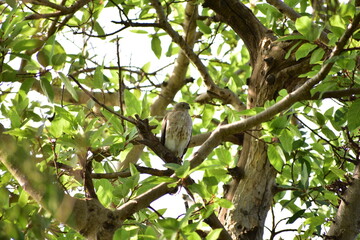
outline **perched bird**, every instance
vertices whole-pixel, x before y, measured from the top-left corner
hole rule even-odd
[[[172,111],[168,112],[165,116],[162,123],[161,140],[162,144],[163,144],[179,158],[181,159],[185,153],[189,145],[192,133],[192,120],[190,116],[188,111],[190,108],[189,104],[184,102],[180,102],[175,105]]]

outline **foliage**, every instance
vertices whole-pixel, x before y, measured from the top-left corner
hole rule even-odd
[[[121,177],[93,179],[95,191],[100,201],[106,208],[115,209],[162,183],[177,184],[176,180],[168,176],[144,175],[138,165],[152,169],[162,167],[163,163],[150,149],[143,151],[137,163],[130,164],[128,169],[118,169],[136,144],[137,132],[136,126],[119,118],[90,99],[68,75],[73,77],[102,103],[125,116],[139,116],[150,119],[150,125],[160,126],[160,117],[151,115],[150,109],[164,87],[171,76],[172,68],[181,51],[164,30],[157,25],[157,15],[148,1],[123,0],[89,1],[74,13],[52,16],[53,8],[36,1],[0,1],[0,122],[6,127],[6,133],[27,144],[34,162],[40,171],[52,173],[66,192],[81,199],[85,198],[81,158],[91,159],[93,173],[125,173]],[[297,228],[292,235],[306,240],[325,234],[335,214],[343,193],[350,184],[355,165],[359,160],[360,99],[356,95],[342,96],[334,100],[321,99],[326,92],[359,87],[359,31],[357,31],[346,46],[346,50],[338,57],[328,60],[335,62],[330,74],[310,92],[314,95],[320,93],[317,100],[306,99],[295,104],[291,110],[280,113],[269,121],[262,123],[262,138],[257,140],[266,142],[268,159],[278,173],[276,179],[278,193],[274,197],[274,206],[291,211],[286,220],[288,224],[296,223]],[[233,205],[223,197],[223,186],[232,181],[228,170],[235,167],[241,146],[230,142],[224,142],[207,156],[206,161],[192,170],[187,160],[197,150],[190,148],[185,156],[183,165],[167,164],[167,168],[174,170],[177,177],[184,180],[189,174],[197,180],[187,188],[196,196],[196,203],[187,208],[176,206],[183,209],[179,216],[174,216],[171,204],[155,210],[151,207],[140,210],[127,220],[114,234],[114,239],[200,239],[203,233],[207,233],[206,239],[218,239],[220,229],[211,229],[205,220],[220,208],[229,208]],[[278,38],[277,42],[295,41],[286,54],[285,58],[308,59],[312,68],[299,77],[308,79],[315,75],[357,12],[354,1],[342,3],[332,11],[331,0],[325,10],[312,9],[308,0],[287,0],[286,3],[302,16],[293,22],[268,2],[259,1],[255,4],[244,1],[264,26],[272,30]],[[245,103],[247,98],[247,80],[252,74],[249,53],[233,29],[214,18],[214,12],[200,6],[200,16],[196,22],[198,36],[194,48],[217,86],[231,90]],[[81,234],[60,223],[33,200],[1,163],[0,202],[0,238],[25,239],[82,239]],[[213,131],[225,119],[231,123],[265,110],[287,95],[287,90],[280,91],[276,99],[268,101],[261,107],[239,111],[215,98],[207,104],[195,103],[196,95],[206,92],[207,84],[192,65],[186,71],[186,79],[190,79],[177,94],[174,100],[192,103],[193,136]],[[181,35],[188,34],[182,27],[185,17],[186,2],[163,2],[169,23]],[[53,1],[60,6],[70,8],[76,1]],[[324,47],[319,39],[325,28],[329,40]],[[273,238],[282,232],[274,226],[270,234]],[[172,198],[178,197],[185,191],[182,187]],[[159,136],[159,126],[153,132]],[[123,107],[119,107],[119,101],[123,101]]]

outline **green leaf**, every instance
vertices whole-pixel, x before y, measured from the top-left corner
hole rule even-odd
[[[55,66],[61,66],[65,63],[66,59],[66,54],[64,53],[56,53],[58,54],[54,54],[51,60],[52,61],[52,65]],[[60,68],[55,68],[58,69]]]
[[[18,52],[26,50],[32,50],[41,47],[43,43],[44,42],[38,39],[23,39],[25,40],[21,40],[17,41],[13,47],[13,50]]]
[[[319,37],[322,30],[321,30],[320,26],[314,24],[311,18],[307,16],[302,16],[296,20],[295,25],[296,28],[307,40],[311,41],[311,42],[315,40]]]
[[[175,231],[175,232],[179,229],[180,225],[180,224],[176,219],[172,218],[167,218],[165,219],[159,219],[158,221],[160,226],[166,229],[169,229]]]
[[[230,165],[232,158],[230,153],[227,149],[221,148],[217,148],[216,150],[215,148],[215,153],[220,161],[224,164],[226,165]]]
[[[212,229],[208,235],[207,235],[205,239],[208,240],[215,240],[219,239],[220,234],[222,230],[221,228],[219,229]]]
[[[334,173],[338,178],[343,179],[346,173],[345,171],[337,167],[330,167],[330,171]]]
[[[130,31],[130,32],[140,34],[148,34],[148,31],[140,29],[133,29],[131,30]]]
[[[324,216],[314,216],[316,217],[311,217],[307,218],[304,222],[304,224],[308,224],[314,226],[318,226],[322,225],[325,221],[325,220]]]
[[[152,50],[154,53],[156,57],[160,59],[162,51],[161,42],[158,36],[154,35],[152,38],[151,42],[151,46]]]
[[[295,222],[298,218],[302,217],[303,213],[304,215],[305,210],[304,209],[300,209],[302,210],[297,211],[293,216],[288,219],[287,224],[291,224]]]
[[[141,114],[141,106],[139,101],[138,100],[138,99],[133,93],[126,89],[124,92],[125,98],[126,110],[126,114],[128,115]]]
[[[33,84],[35,81],[35,79],[33,78],[27,78],[29,79],[25,79],[21,85],[20,90],[25,91],[23,92],[28,93],[33,85]]]
[[[54,92],[52,87],[50,83],[45,77],[41,77],[40,80],[40,85],[42,89],[42,90],[45,94],[51,103],[52,101],[53,103],[54,96]]]
[[[29,194],[24,190],[22,190],[20,194],[20,196],[18,200],[18,203],[20,207],[25,207],[28,203],[29,198]]]
[[[360,126],[360,99],[358,99],[354,101],[350,107],[347,113],[348,127],[350,131],[352,131],[356,129]]]
[[[202,116],[202,126],[206,128],[211,122],[212,119],[214,114],[215,110],[214,106],[209,105],[205,105],[204,108]]]
[[[142,102],[141,103],[141,107],[142,111],[140,117],[143,119],[149,117],[150,113],[150,106],[149,106],[147,93],[145,93],[145,97],[144,95]]]
[[[127,239],[131,239],[131,236],[130,231],[127,230],[122,228],[118,228],[114,234],[113,236],[113,240]]]
[[[17,1],[15,0],[6,0],[6,3],[13,8],[16,8],[17,4]]]
[[[74,124],[75,120],[73,115],[68,111],[64,108],[63,107],[55,106],[55,111],[58,117],[63,118],[69,122],[73,124]]]
[[[94,77],[94,87],[97,88],[102,89],[104,80],[103,69],[103,67],[101,66],[97,66],[95,70]]]
[[[285,59],[288,59],[292,53],[295,48],[299,45],[301,44],[300,40],[299,42],[295,43],[288,51],[285,56]]]
[[[122,135],[124,131],[121,122],[121,120],[116,116],[106,110],[101,110],[101,112],[105,117],[111,124],[112,128],[113,127],[117,134]]]
[[[323,132],[325,136],[330,140],[335,140],[339,137],[335,135],[334,131],[325,126],[323,126],[321,130],[322,134]]]
[[[299,34],[293,34],[295,35],[290,35],[278,38],[276,41],[281,41],[296,40],[305,40],[307,39],[303,36]]]
[[[294,138],[293,134],[288,130],[286,129],[283,131],[282,131],[279,137],[279,139],[283,148],[287,153],[291,153],[293,149],[292,146]]]
[[[323,57],[325,52],[322,48],[320,48],[316,49],[311,55],[310,62],[310,64],[315,64],[322,60]]]
[[[48,55],[48,52],[44,50],[44,47],[42,50],[38,52],[36,56],[37,56],[37,59],[40,64],[44,67],[49,66],[50,64],[50,59]]]
[[[295,53],[296,60],[298,60],[307,56],[308,56],[308,55],[311,51],[317,47],[317,45],[309,43],[304,43],[306,44],[301,45]]]
[[[0,73],[0,82],[15,82],[17,81],[16,74],[18,72],[11,70],[5,70]]]
[[[198,27],[199,27],[200,31],[204,33],[205,34],[211,34],[212,30],[211,32],[211,28],[202,21],[201,20],[197,20],[196,22]]]
[[[70,126],[69,122],[62,118],[59,119],[57,118],[51,122],[51,125],[48,130],[51,135],[55,138],[60,138],[62,135],[64,131],[64,128],[66,128]]]
[[[97,21],[95,21],[94,28],[94,29],[97,33],[100,37],[101,36],[105,35],[105,33],[103,29]],[[101,37],[101,39],[106,39],[105,37]]]
[[[66,74],[64,74],[60,72],[59,74],[60,78],[64,84],[66,89],[67,89],[67,90],[71,95],[75,101],[79,101],[78,96],[76,91],[69,80],[65,75]]]
[[[189,174],[190,166],[190,162],[187,160],[185,160],[181,166],[180,164],[180,168],[179,166],[175,171],[176,176],[180,178],[184,178]]]
[[[234,204],[230,201],[224,198],[222,198],[217,200],[216,199],[216,203],[223,208],[231,208],[233,205]]]
[[[276,130],[279,129],[281,130],[286,128],[289,123],[289,120],[287,116],[278,116],[280,117],[276,117],[275,119],[271,121],[270,125],[272,130]]]
[[[281,148],[279,146],[275,146],[271,144],[269,146],[268,144],[267,153],[268,157],[271,164],[278,172],[282,172],[281,171],[285,161],[285,157],[283,152]]]
[[[301,159],[301,183],[303,187],[308,188],[309,184],[309,176],[311,171],[311,167],[310,163],[306,160],[305,159]]]

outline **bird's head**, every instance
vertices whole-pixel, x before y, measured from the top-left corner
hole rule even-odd
[[[188,110],[190,109],[190,105],[188,103],[184,102],[180,102],[176,104],[175,103],[174,109],[175,111],[184,110]]]

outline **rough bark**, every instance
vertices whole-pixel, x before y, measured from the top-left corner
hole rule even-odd
[[[217,13],[217,17],[222,21],[230,25],[237,34],[241,37],[250,53],[252,66],[256,59],[258,46],[258,45],[268,31],[260,22],[254,15],[244,4],[237,0],[206,0],[203,5],[204,7],[208,7],[212,9]]]
[[[280,89],[285,88],[290,92],[304,83],[298,76],[304,72],[310,70],[311,66],[306,58],[296,62],[294,58],[284,59],[285,54],[294,42],[287,42],[279,43],[273,41],[275,37],[265,28],[243,4],[235,0],[226,0],[222,1],[214,0],[207,0],[204,4],[205,7],[209,7],[215,11],[220,19],[231,26],[243,40],[250,53],[253,70],[249,84],[247,108],[263,106],[266,101],[276,98],[277,93]],[[272,189],[275,182],[276,173],[270,164],[267,158],[267,148],[265,144],[259,140],[261,136],[261,127],[257,126],[251,130],[252,136],[245,134],[244,142],[241,154],[238,162],[238,166],[243,169],[245,174],[240,181],[234,180],[231,184],[227,198],[233,201],[235,207],[230,212],[222,211],[220,217],[224,220],[234,239],[262,239],[265,219],[268,211],[272,202],[273,194]],[[336,49],[333,53],[340,54]]]
[[[343,196],[335,218],[333,222],[325,239],[348,240],[352,240],[356,238],[359,233],[360,225],[360,206],[359,202],[360,196],[360,167],[359,163],[356,167],[353,177],[352,184],[348,188]]]

